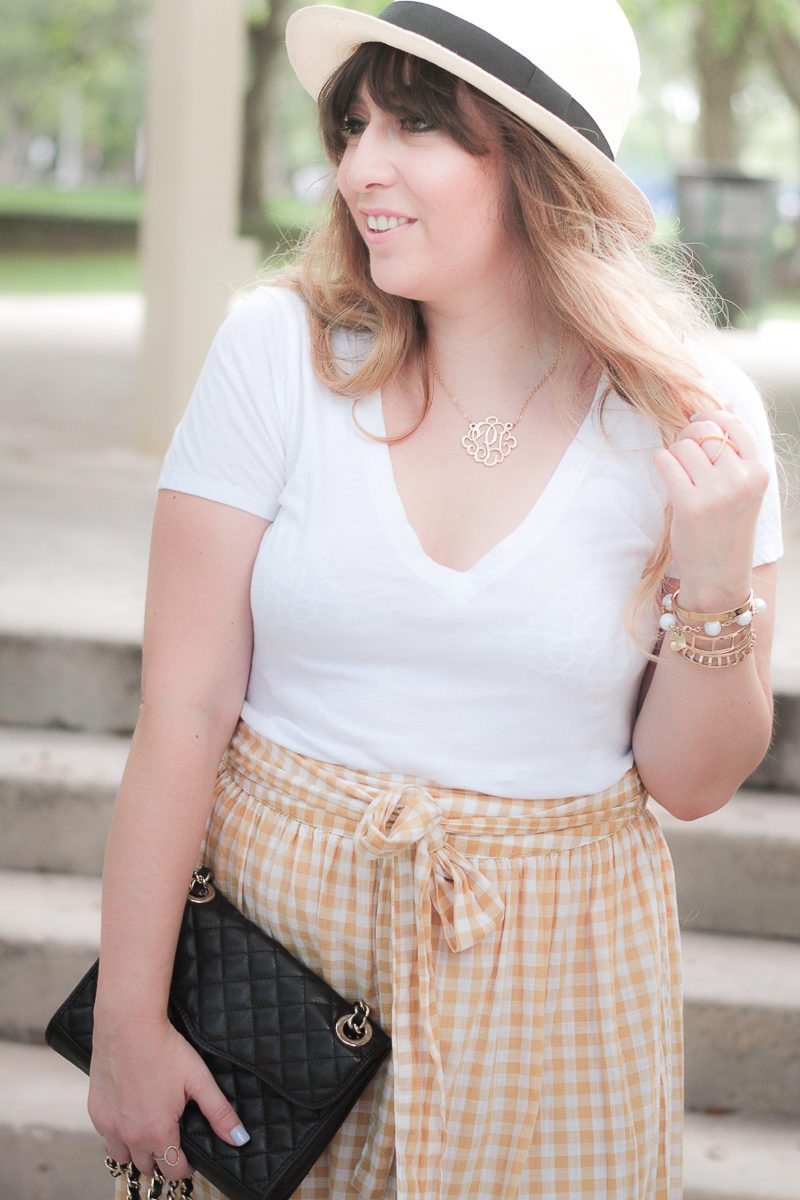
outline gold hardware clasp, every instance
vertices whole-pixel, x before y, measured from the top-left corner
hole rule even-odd
[[[370,1010],[366,1004],[360,1000],[355,1002],[353,1012],[342,1017],[336,1022],[335,1030],[338,1037],[345,1044],[351,1046],[359,1046],[367,1044],[372,1038],[372,1027],[368,1020]]]
[[[188,898],[192,903],[201,904],[207,903],[213,899],[216,893],[212,883],[213,875],[209,867],[204,866],[194,870],[188,892]]]

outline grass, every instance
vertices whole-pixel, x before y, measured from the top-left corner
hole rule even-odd
[[[110,252],[104,253],[58,255],[17,253],[0,256],[0,293],[10,294],[138,291],[140,286],[139,264],[135,253]]]
[[[40,186],[36,187],[0,187],[0,214],[86,218],[97,219],[138,219],[141,211],[141,193],[132,189],[88,189],[60,190],[53,187]]]
[[[0,293],[46,293],[104,291],[137,291],[140,287],[140,268],[134,251],[124,249],[87,252],[23,248],[0,253]],[[136,190],[84,189],[61,191],[51,186],[33,187],[0,187],[0,222],[6,216],[88,220],[137,220],[141,213],[142,195]],[[275,197],[270,202],[271,225],[276,235],[277,258],[281,256],[284,246],[279,232],[285,230],[290,242],[298,230],[313,222],[316,210],[314,205],[288,197]]]
[[[71,217],[97,220],[110,219],[137,220],[142,210],[142,194],[135,189],[91,189],[59,190],[53,187],[40,186],[36,187],[0,187],[0,215]],[[270,198],[268,206],[270,216],[280,228],[303,228],[313,221],[317,208],[315,204],[283,195]]]

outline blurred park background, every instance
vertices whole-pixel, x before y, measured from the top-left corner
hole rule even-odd
[[[108,1192],[101,1147],[85,1113],[84,1077],[41,1045],[45,1021],[97,953],[102,843],[139,702],[146,566],[159,459],[183,409],[210,341],[231,302],[269,263],[282,260],[314,213],[329,176],[316,135],[313,104],[294,81],[283,50],[284,23],[299,0],[0,0],[0,828],[0,1076],[15,1082],[0,1092],[0,1192],[4,1200],[104,1200]],[[773,660],[777,721],[772,752],[742,794],[709,820],[666,828],[677,871],[684,948],[687,1055],[687,1200],[798,1200],[800,1173],[800,637],[800,506],[794,505],[800,397],[800,0],[621,0],[637,31],[643,59],[643,87],[620,161],[653,201],[664,251],[691,252],[725,297],[710,337],[747,369],[766,394],[782,453],[787,509]],[[351,7],[378,13],[386,0],[353,0]]]
[[[622,0],[641,44],[643,79],[637,111],[623,146],[621,164],[648,194],[659,216],[659,237],[670,244],[682,236],[729,302],[719,318],[743,325],[776,317],[800,320],[800,4],[788,0]],[[153,33],[153,0],[0,0],[0,291],[10,293],[138,290],[142,280],[135,247],[148,161],[145,118],[149,52]],[[326,172],[315,133],[312,104],[295,82],[283,52],[283,27],[297,0],[245,0],[247,64],[242,83],[241,179],[238,185],[241,233],[260,239],[265,257],[292,240],[312,216]],[[349,6],[379,13],[383,0],[361,0]],[[212,57],[205,65],[210,77],[216,68]]]

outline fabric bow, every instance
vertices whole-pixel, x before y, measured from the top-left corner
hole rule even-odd
[[[440,1049],[434,978],[431,908],[437,911],[449,950],[464,952],[501,926],[505,906],[495,886],[461,853],[448,843],[440,808],[423,786],[404,785],[381,792],[369,803],[355,830],[355,848],[368,857],[387,860],[390,869],[382,873],[380,886],[391,909],[391,949],[393,986],[392,1021],[398,1197],[413,1193],[413,1180],[429,1174],[431,1163],[441,1163],[446,1143],[446,1093]],[[423,1129],[412,1121],[411,1112],[430,1111],[432,1120]],[[419,1048],[419,1027],[423,1028],[428,1050],[427,1067]],[[434,1120],[433,1081],[438,1092],[438,1123]],[[432,1060],[434,1071],[431,1081],[429,1066]]]

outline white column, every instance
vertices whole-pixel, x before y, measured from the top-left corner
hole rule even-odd
[[[245,21],[242,0],[153,0],[153,32],[147,106],[144,202],[141,249],[146,314],[141,363],[137,445],[145,452],[162,453],[184,409],[212,337],[224,317],[232,293],[254,276],[258,263],[258,243],[237,237],[243,91],[246,60]]]

